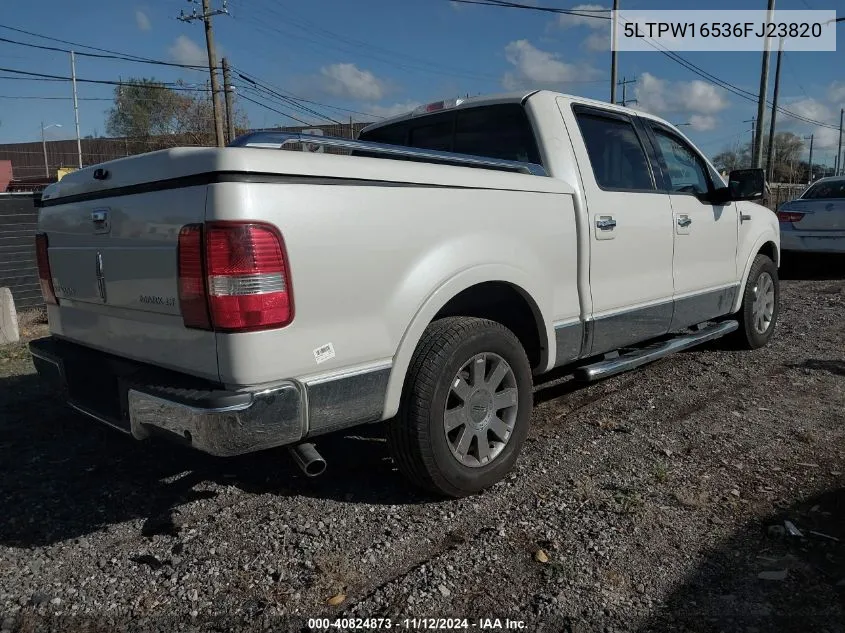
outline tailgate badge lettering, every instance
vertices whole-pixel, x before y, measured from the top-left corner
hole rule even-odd
[[[105,304],[106,300],[106,287],[101,252],[98,251],[95,258],[97,282],[99,294],[101,299]]]

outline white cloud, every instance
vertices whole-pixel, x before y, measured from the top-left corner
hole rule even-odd
[[[582,41],[582,48],[589,52],[606,52],[610,50],[611,28],[610,9],[599,4],[581,4],[571,8],[575,11],[581,11],[581,15],[560,14],[557,19],[552,25],[562,28],[585,27],[594,31]]]
[[[364,107],[365,111],[378,117],[384,118],[388,118],[409,112],[418,107],[422,103],[410,100],[403,103],[397,103],[388,106],[374,105],[368,105]]]
[[[338,63],[322,67],[317,82],[319,88],[324,92],[337,97],[346,98],[362,101],[378,101],[382,99],[391,91],[389,85],[384,81],[378,78],[371,71],[359,69],[354,63]]]
[[[208,59],[206,50],[202,48],[185,35],[181,35],[176,38],[173,44],[168,50],[171,58],[178,63],[188,65],[208,65]]]
[[[813,98],[807,97],[807,98],[789,103],[783,107],[789,111],[803,117],[825,122],[831,120],[834,115],[830,108],[823,103]],[[830,101],[836,101],[832,97]]]
[[[143,31],[147,31],[151,30],[151,23],[148,17],[144,12],[140,10],[135,10],[135,16],[136,24],[139,30]]]
[[[505,55],[508,62],[513,66],[514,70],[506,72],[502,79],[502,86],[508,90],[517,90],[525,88],[552,88],[557,89],[569,82],[592,79],[600,74],[595,68],[581,64],[571,64],[560,60],[558,55],[538,49],[526,40],[519,40],[509,43],[505,48]]]
[[[825,127],[815,127],[812,131],[814,138],[814,149],[827,150],[831,149],[836,150],[838,146],[839,136],[838,130]]]
[[[598,32],[592,33],[584,40],[583,45],[589,52],[606,52],[610,51],[610,33],[609,29],[606,33]]]
[[[674,82],[660,79],[649,73],[643,73],[638,79],[635,88],[638,109],[660,115],[679,115],[688,119],[694,129],[702,131],[713,129],[718,123],[715,115],[729,107],[729,103],[720,88],[699,80]]]
[[[715,129],[718,123],[718,119],[711,115],[694,114],[689,117],[689,121],[693,129],[700,131],[707,131]]]
[[[581,26],[585,26],[595,29],[609,29],[610,20],[605,18],[610,18],[609,8],[598,4],[580,4],[571,8],[572,11],[581,11],[582,15],[560,14],[558,18],[557,23],[560,27],[565,28]],[[592,14],[601,17],[590,17]]]
[[[828,100],[834,104],[845,104],[845,82],[839,81],[833,81],[828,88]]]

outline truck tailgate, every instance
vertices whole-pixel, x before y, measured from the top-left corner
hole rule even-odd
[[[206,185],[198,185],[86,200],[84,191],[64,203],[59,199],[40,210],[39,231],[47,234],[49,260],[58,306],[49,306],[51,331],[57,336],[114,354],[211,379],[218,380],[216,343],[214,332],[185,328],[181,314],[178,290],[178,238],[180,229],[186,224],[203,222],[205,213]]]

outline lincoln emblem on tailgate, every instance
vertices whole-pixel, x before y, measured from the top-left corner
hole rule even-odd
[[[106,288],[103,270],[102,257],[101,252],[97,251],[95,260],[96,262],[96,274],[99,294],[104,304],[106,301]]]

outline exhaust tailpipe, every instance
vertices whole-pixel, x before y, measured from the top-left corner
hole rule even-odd
[[[295,462],[307,477],[315,477],[321,475],[326,469],[326,463],[323,457],[317,451],[313,443],[302,443],[289,448],[289,453]]]

